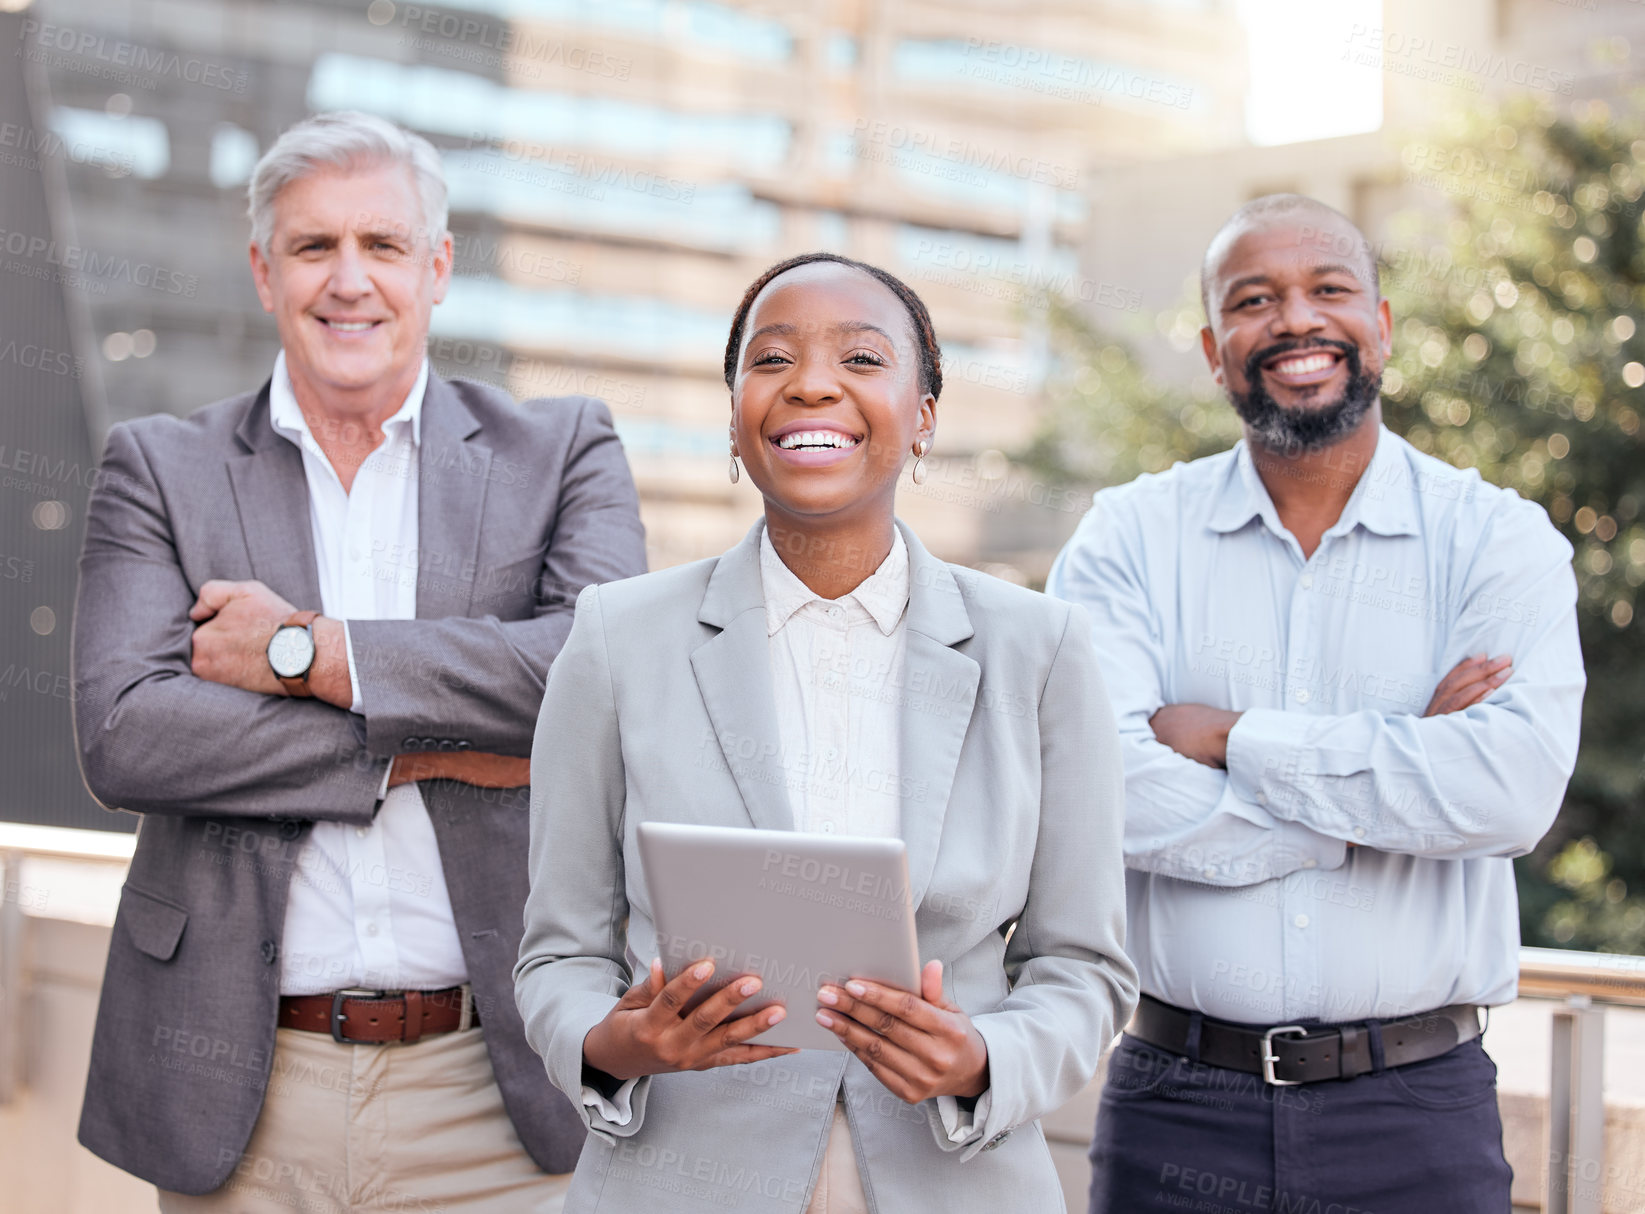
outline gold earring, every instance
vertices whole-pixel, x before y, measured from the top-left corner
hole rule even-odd
[[[740,469],[736,454],[732,453],[730,456],[729,469],[729,477],[730,483],[734,485],[738,483],[740,479]]]
[[[912,450],[916,458],[911,474],[911,480],[916,485],[923,485],[926,479],[926,473],[924,461],[925,456],[929,449],[929,445],[924,439],[915,443]]]

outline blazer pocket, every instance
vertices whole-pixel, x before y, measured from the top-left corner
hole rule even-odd
[[[143,953],[162,962],[172,960],[188,921],[188,913],[184,908],[136,888],[128,883],[122,889],[118,917],[125,927],[134,945]]]

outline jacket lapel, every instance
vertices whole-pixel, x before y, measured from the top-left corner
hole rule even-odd
[[[253,576],[300,609],[321,609],[321,598],[310,513],[310,502],[302,455],[297,446],[274,431],[269,419],[269,383],[263,384],[235,431],[249,453],[231,457],[226,464]]]
[[[910,530],[898,522],[909,550],[911,591],[906,630],[906,665],[900,715],[899,778],[909,788],[923,795],[904,799],[900,831],[907,847],[912,903],[921,902],[934,868],[961,751],[973,712],[981,674],[977,661],[952,647],[975,634],[957,582],[946,565],[928,552]],[[722,631],[692,652],[692,668],[723,755],[755,826],[767,829],[794,829],[794,817],[785,786],[790,773],[783,767],[771,676],[758,553],[763,521],[717,563],[705,593],[698,620]]]
[[[475,578],[482,575],[481,524],[492,456],[491,448],[467,440],[481,428],[478,421],[449,384],[431,372],[427,382],[421,420],[418,487],[419,569],[416,606],[418,619],[468,616]],[[425,571],[474,570],[472,576]]]
[[[699,621],[722,630],[691,653],[691,663],[698,687],[724,757],[755,827],[791,831],[795,824],[785,785],[788,774],[783,765],[771,676],[759,557],[759,540],[765,523],[757,522],[742,542],[719,559],[709,580],[699,613]]]
[[[975,634],[957,582],[946,564],[929,554],[910,529],[898,522],[909,550],[911,587],[906,632],[905,678],[900,703],[899,781],[916,795],[902,800],[901,831],[907,849],[912,903],[917,907],[923,899],[934,868],[959,758],[974,708],[980,677],[979,663],[952,647]]]

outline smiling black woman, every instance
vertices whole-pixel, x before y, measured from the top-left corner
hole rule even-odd
[[[826,599],[839,597],[880,564],[892,547],[894,494],[907,453],[929,450],[935,434],[937,397],[941,390],[940,360],[928,313],[915,295],[893,279],[833,258],[801,259],[776,265],[750,287],[733,323],[734,360],[728,350],[727,381],[733,392],[732,459],[741,458],[764,496],[770,541],[800,579]],[[758,304],[751,331],[748,318]]]
[[[984,1211],[1061,1209],[1060,1187],[1036,1121],[1082,1088],[1134,1000],[1133,970],[1122,951],[1117,740],[1081,610],[932,557],[893,512],[902,467],[931,448],[941,387],[940,352],[924,303],[890,274],[834,255],[814,254],[776,265],[749,287],[734,319],[725,355],[734,476],[744,469],[764,497],[764,515],[736,548],[719,557],[587,592],[543,703],[532,764],[559,772],[552,794],[533,801],[532,889],[516,980],[528,1036],[592,1130],[565,1206],[568,1214],[654,1208],[648,1159],[691,1160],[696,1200],[748,1210],[851,1214],[870,1209]],[[904,839],[923,970],[917,992],[865,981],[825,982],[812,1005],[738,1015],[738,1004],[760,990],[760,974],[739,974],[687,1017],[680,1009],[714,975],[712,961],[663,974],[634,836],[639,821],[678,821]],[[784,1052],[749,1041],[784,1015],[813,1016],[844,1048]]]

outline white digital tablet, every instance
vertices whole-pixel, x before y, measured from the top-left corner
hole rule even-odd
[[[760,976],[763,990],[737,1008],[741,1015],[780,1001],[789,1012],[782,1022],[751,1040],[760,1044],[817,1049],[844,1049],[833,1033],[815,1022],[819,986],[859,977],[918,991],[920,969],[903,840],[896,838],[870,838],[643,821],[637,828],[638,846],[654,915],[658,952],[668,979],[705,957],[715,960],[715,973],[693,1004],[743,973]]]

